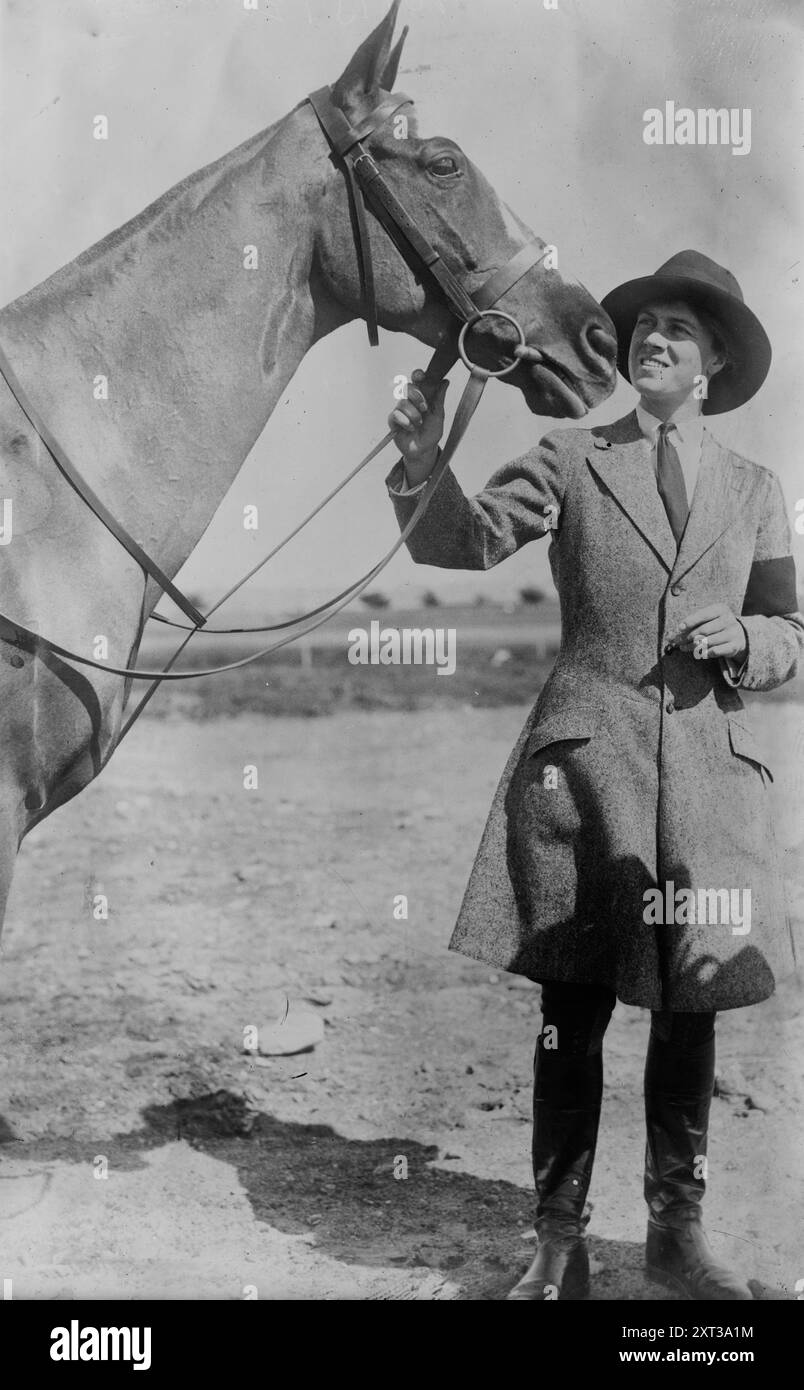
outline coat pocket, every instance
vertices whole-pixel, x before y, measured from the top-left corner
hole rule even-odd
[[[549,714],[537,721],[537,725],[528,737],[523,756],[528,758],[537,754],[553,744],[566,741],[587,741],[593,737],[598,727],[599,716],[585,712],[564,711],[560,713]]]
[[[756,765],[764,780],[774,781],[773,774],[764,755],[759,749],[753,730],[733,716],[730,716],[728,721],[729,737],[732,751],[736,756]]]

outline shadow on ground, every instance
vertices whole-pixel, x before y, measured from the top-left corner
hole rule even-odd
[[[535,1246],[521,1236],[532,1224],[531,1196],[516,1185],[432,1166],[439,1151],[407,1137],[393,1136],[369,1140],[348,1139],[329,1126],[282,1121],[252,1108],[244,1098],[224,1090],[145,1109],[141,1129],[104,1139],[104,1151],[119,1172],[144,1168],[143,1153],[180,1139],[235,1170],[257,1221],[286,1234],[314,1234],[317,1250],[347,1265],[426,1269],[443,1274],[465,1300],[501,1300],[529,1263]],[[640,1244],[590,1238],[595,1300],[671,1301],[673,1296],[645,1282]],[[13,1155],[41,1163],[60,1161],[91,1163],[97,1142],[40,1139],[29,1144],[17,1143],[0,1118],[0,1132]],[[779,1292],[754,1290],[758,1297],[780,1297]]]

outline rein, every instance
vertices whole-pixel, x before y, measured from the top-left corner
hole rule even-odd
[[[307,98],[331,147],[331,158],[345,176],[360,280],[363,313],[371,346],[378,345],[377,311],[370,245],[365,213],[368,205],[416,276],[432,275],[461,326],[460,331],[438,346],[428,366],[422,387],[433,390],[459,357],[470,373],[442,451],[418,498],[415,510],[389,551],[368,571],[326,602],[285,622],[250,628],[206,628],[207,620],[313,519],[394,438],[390,431],[307,516],[203,616],[105,506],[66,454],[28,397],[0,347],[0,374],[64,477],[129,554],[191,620],[191,627],[152,613],[155,620],[188,633],[165,667],[154,672],[135,667],[116,667],[74,652],[0,613],[0,639],[29,652],[44,651],[62,659],[132,680],[153,682],[122,727],[114,747],[121,741],[163,681],[195,679],[244,667],[315,630],[362,593],[401,548],[423,516],[439,482],[465,434],[489,377],[504,377],[517,367],[521,357],[538,360],[538,351],[526,345],[525,334],[516,319],[492,306],[548,253],[535,241],[529,242],[470,296],[387,184],[363,142],[412,99],[399,95],[383,100],[357,128],[351,125],[325,86]],[[239,660],[211,668],[173,671],[172,667],[195,633],[222,634],[276,632],[306,624],[302,628]],[[511,323],[520,338],[512,363],[495,371],[472,362],[464,346],[467,333],[482,317],[500,317]]]

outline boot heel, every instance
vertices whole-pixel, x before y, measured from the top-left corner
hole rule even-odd
[[[506,1301],[578,1301],[589,1297],[590,1290],[588,1251],[582,1237],[570,1249],[566,1238],[559,1235],[546,1238],[541,1242],[530,1268],[508,1296]],[[550,1298],[546,1290],[556,1290],[558,1298]]]
[[[659,1230],[649,1223],[645,1259],[646,1276],[690,1301],[753,1301],[753,1291],[744,1281],[715,1261],[700,1221],[700,1210],[697,1206],[676,1215],[675,1224]]]
[[[573,1254],[568,1261],[566,1269],[559,1294],[559,1301],[588,1299],[590,1292],[590,1278],[588,1252],[584,1242]]]

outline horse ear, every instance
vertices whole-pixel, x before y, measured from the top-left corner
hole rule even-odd
[[[383,78],[392,68],[395,54],[398,63],[397,49],[401,48],[401,43],[391,52],[393,36],[398,11],[401,0],[394,0],[386,16],[356,51],[343,73],[331,89],[335,103],[342,107],[361,103],[367,95],[376,93],[380,86],[387,86]]]
[[[403,30],[389,57],[382,75],[380,86],[387,91],[394,91],[402,50],[410,27],[406,25]]]

